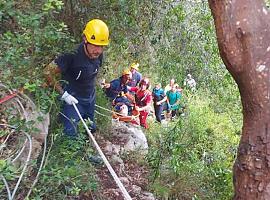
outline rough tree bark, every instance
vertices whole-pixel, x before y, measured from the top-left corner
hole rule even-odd
[[[243,109],[243,124],[242,133],[237,156],[234,166],[234,190],[235,188],[234,200],[270,200],[270,128],[269,126],[270,120],[270,23],[269,10],[266,8],[263,0],[208,0],[214,19],[220,54],[226,66],[238,85],[241,97]]]

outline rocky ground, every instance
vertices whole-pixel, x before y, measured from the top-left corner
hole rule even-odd
[[[148,184],[149,170],[145,162],[143,161],[148,147],[146,139],[141,129],[135,126],[122,124],[114,124],[111,133],[110,137],[105,138],[101,136],[97,137],[97,141],[101,147],[103,151],[113,168],[129,194],[133,200],[154,200],[156,199],[153,194],[148,191]],[[107,169],[106,166],[101,164],[102,165],[97,165],[97,173],[101,186],[102,190],[99,190],[98,198],[112,200],[124,200],[123,196],[120,190]]]

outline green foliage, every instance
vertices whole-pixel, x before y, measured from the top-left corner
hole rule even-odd
[[[0,160],[0,174],[4,176],[6,179],[7,180],[14,180],[16,177],[16,168],[12,165],[10,161],[4,160]]]
[[[61,52],[73,50],[75,42],[81,41],[81,34],[85,22],[93,18],[100,18],[107,22],[110,29],[111,41],[105,52],[105,59],[99,77],[105,78],[109,81],[119,76],[122,70],[135,61],[140,62],[140,71],[145,76],[149,76],[152,82],[162,82],[163,87],[171,77],[175,78],[181,87],[186,73],[191,73],[197,81],[199,90],[194,94],[184,90],[184,101],[187,106],[186,116],[181,118],[178,122],[170,123],[166,131],[160,125],[152,124],[148,135],[150,143],[149,161],[153,170],[153,191],[161,197],[175,199],[229,199],[232,195],[232,164],[235,156],[242,120],[239,94],[236,85],[219,57],[212,17],[206,1],[152,1],[140,0],[128,1],[124,0],[64,1],[55,0],[17,1],[0,1],[0,40],[1,44],[0,53],[0,72],[1,80],[10,88],[24,88],[26,92],[32,96],[41,111],[51,111],[53,125],[50,130],[53,139],[50,141],[53,146],[48,158],[47,164],[31,197],[35,199],[55,199],[78,198],[79,194],[97,188],[92,167],[86,160],[93,151],[82,138],[75,141],[60,137],[62,133],[57,121],[57,115],[59,110],[57,94],[54,90],[43,87],[42,68]],[[100,109],[96,110],[104,115],[96,114],[96,119],[101,130],[105,132],[110,123],[111,113]],[[102,91],[98,86],[97,91],[97,105],[110,109],[109,104]],[[9,119],[13,124],[17,125],[23,130],[29,130],[31,125],[17,119]]]
[[[202,90],[187,98],[188,106],[185,117],[181,117],[178,122],[169,127],[167,132],[157,132],[156,129],[151,130],[151,136],[150,140],[154,141],[149,156],[149,161],[154,169],[156,179],[153,188],[157,187],[156,192],[161,192],[158,194],[164,197],[165,195],[181,198],[194,198],[195,194],[200,199],[230,199],[232,196],[232,164],[236,155],[236,148],[239,141],[239,135],[238,135],[241,119],[237,124],[231,119],[235,117],[227,112],[217,113],[211,105],[213,98],[207,90]],[[168,186],[160,191],[161,185],[168,185]],[[241,115],[238,111],[237,115]]]
[[[3,137],[9,134],[9,132],[5,130],[0,130],[0,137]]]
[[[64,4],[62,1],[56,0],[47,0],[49,1],[45,3],[42,10],[44,11],[48,11],[49,12],[51,10],[61,10],[61,9]]]
[[[270,6],[270,1],[269,0],[265,0],[265,2],[268,9]]]
[[[38,185],[34,191],[32,195],[35,199],[38,197],[44,199],[57,199],[74,198],[78,197],[82,192],[86,192],[90,190],[95,191],[97,188],[97,182],[94,176],[94,169],[88,160],[89,156],[94,153],[92,148],[89,146],[89,142],[86,142],[86,135],[81,135],[76,139],[72,139],[58,134],[52,148],[48,162],[46,166],[42,171],[42,174]]]
[[[7,181],[11,181],[15,180],[17,175],[18,175],[17,172],[16,168],[13,165],[9,160],[6,160],[0,159],[0,176],[2,180],[2,175],[6,180]],[[0,191],[5,190],[5,187],[3,181],[1,181],[0,184]],[[3,198],[2,194],[1,193],[0,198]],[[0,147],[2,148],[3,146],[1,145]]]
[[[1,46],[0,54],[1,82],[5,83],[9,88],[18,89],[24,86],[25,89],[31,92],[37,92],[38,94],[34,99],[44,103],[44,99],[49,99],[43,95],[48,95],[42,86],[44,82],[42,74],[43,67],[50,62],[58,53],[71,46],[74,41],[67,31],[67,26],[61,21],[52,18],[53,13],[61,8],[63,2],[50,0],[43,5],[47,8],[45,10],[40,8],[40,4],[26,4],[20,9],[14,9],[14,7],[21,7],[20,1],[5,1],[0,3],[0,9],[1,17],[0,26],[2,27],[0,40]],[[49,107],[48,102],[46,107]],[[64,41],[70,41],[67,43]]]
[[[108,111],[112,110],[111,109],[111,102],[106,98],[105,97],[104,91],[98,86],[97,85],[97,90],[96,105],[97,103],[96,109],[95,118],[99,128],[100,129],[102,128],[101,132],[105,134],[110,127],[111,125],[111,121],[112,113]],[[100,107],[97,107],[98,106]],[[100,108],[101,107],[103,108]],[[106,109],[108,110],[105,110]]]

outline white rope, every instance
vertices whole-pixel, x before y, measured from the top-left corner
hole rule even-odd
[[[4,176],[2,174],[1,176],[3,180],[7,190],[8,194],[8,199],[12,200],[14,198],[19,185],[26,170],[28,164],[30,160],[32,151],[32,140],[30,136],[30,135],[23,131],[22,131],[27,137],[27,138],[20,152],[17,155],[12,161],[13,164],[19,157],[24,150],[26,146],[27,139],[29,140],[29,150],[27,158],[21,174],[18,181],[17,182],[12,194],[10,190],[7,182]],[[30,195],[32,190],[36,183],[37,183],[40,172],[43,165],[46,149],[47,140],[47,136],[46,135],[45,141],[43,155],[39,170],[38,171],[37,175],[28,193],[26,198]],[[19,99],[15,99],[16,101],[19,105],[23,112],[24,117],[27,118],[27,114],[25,110],[23,105]],[[0,126],[4,126],[4,125],[11,128],[15,130],[17,128],[16,127],[8,125],[9,124],[0,124]],[[29,96],[23,94],[24,97],[29,100],[30,103],[33,101],[28,97]],[[0,87],[3,87],[7,89],[8,88],[4,85],[0,83]],[[5,140],[4,143],[7,141],[11,133],[10,133]],[[1,144],[0,149],[4,147],[5,146]],[[18,95],[17,96],[19,98],[23,98]],[[13,91],[9,90],[10,93],[13,93],[11,92]]]
[[[108,117],[106,118],[112,119],[113,122],[119,122],[119,117],[115,118],[110,117],[112,116],[105,115],[95,110],[95,112],[99,115],[103,116],[104,117]]]
[[[22,131],[26,136],[29,141],[29,150],[27,158],[21,174],[19,178],[13,191],[11,196],[11,200],[14,199],[16,192],[21,181],[24,174],[25,174],[28,164],[29,163],[32,151],[32,140],[29,134],[23,131]],[[16,127],[6,124],[0,124],[0,126],[6,126],[12,128],[12,129],[16,129]]]
[[[12,200],[11,193],[10,189],[6,180],[4,176],[1,174],[1,177],[5,185],[8,195],[8,200]]]
[[[9,138],[11,134],[12,133],[9,133],[4,141],[0,146],[0,152],[5,146],[5,144]]]
[[[82,117],[76,105],[73,102],[73,105],[77,113],[85,128],[86,129],[89,136],[92,140],[98,152],[102,158],[104,162],[112,176],[119,188],[123,194],[125,199],[128,200],[132,200],[132,199],[123,185],[117,175],[113,169],[105,156],[102,151],[95,139],[94,137],[88,128],[88,127]]]
[[[30,195],[33,189],[38,181],[39,176],[41,172],[41,168],[42,169],[45,158],[47,146],[47,136],[48,136],[47,134],[44,141],[43,154],[42,158],[38,172],[35,179],[32,184],[31,188],[29,190],[26,197],[25,196],[25,200],[26,198],[27,200]]]
[[[20,151],[16,156],[11,162],[14,163],[21,155],[25,148],[27,143],[27,139],[26,139],[23,146]],[[12,155],[11,157],[13,157]]]
[[[114,114],[115,114],[126,117],[127,116],[120,113],[110,110],[96,104],[95,105],[95,106],[101,109],[105,110]]]
[[[117,115],[120,116],[127,117],[127,116],[117,112],[110,110],[96,104],[94,105],[99,108],[107,111]],[[132,115],[130,116],[132,120],[136,120],[134,119],[138,118],[139,115],[135,116]],[[98,114],[103,115],[103,114],[97,112]],[[119,117],[118,118],[119,120]]]
[[[94,105],[99,108],[100,108],[109,112],[114,113],[114,111],[110,110],[96,104]]]
[[[112,117],[101,113],[96,110],[95,111],[96,113],[104,117],[106,117],[110,119]]]
[[[26,172],[27,166],[30,160],[31,155],[32,151],[32,141],[30,135],[23,131],[23,132],[27,137],[29,141],[29,151],[26,162],[25,163],[24,167],[15,187],[12,194],[12,199],[13,199],[15,195],[19,185],[25,172]]]

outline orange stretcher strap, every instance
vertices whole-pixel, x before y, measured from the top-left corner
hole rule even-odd
[[[139,111],[135,110],[132,110],[132,115],[130,116],[126,116],[118,115],[118,114],[114,112],[112,116],[113,116],[114,119],[119,119],[119,121],[128,122],[130,122],[139,116]]]

